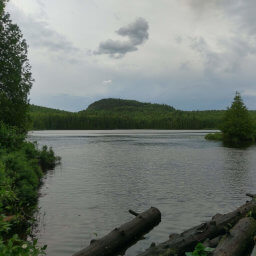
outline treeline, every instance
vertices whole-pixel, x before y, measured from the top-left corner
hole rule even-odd
[[[218,115],[216,115],[215,119],[207,118],[207,114],[205,117],[198,116],[197,113],[189,112],[176,111],[169,114],[157,116],[157,115],[145,115],[137,113],[133,115],[130,113],[124,113],[121,115],[114,113],[66,113],[61,114],[53,113],[35,113],[31,114],[32,125],[30,129],[36,130],[61,129],[91,129],[89,130],[98,129],[204,129],[208,128],[211,129],[217,128],[220,121]]]
[[[75,113],[36,106],[32,105],[30,108],[31,130],[66,129],[91,129],[89,130],[98,129],[218,129],[224,115],[225,111],[221,110],[203,111],[181,111],[167,105],[144,103],[132,100],[112,99],[104,99],[91,104],[86,110]],[[256,120],[256,112],[250,112]]]
[[[226,112],[223,110],[197,111],[183,111],[177,110],[170,106],[166,105],[155,104],[136,102],[138,101],[115,99],[104,99],[91,104],[86,110],[75,113],[47,108],[34,106],[32,104],[30,114],[31,123],[30,130],[47,130],[51,129],[62,130],[82,129],[86,130],[103,129],[218,129]],[[252,117],[256,122],[256,111],[249,111]]]

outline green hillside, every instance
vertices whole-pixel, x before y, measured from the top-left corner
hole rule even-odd
[[[218,129],[225,112],[224,110],[196,111],[185,111],[177,110],[171,106],[159,104],[144,103],[132,100],[116,99],[110,98],[100,100],[93,103],[85,110],[75,113],[32,105],[30,110],[31,122],[31,129]],[[252,116],[256,121],[256,111],[251,111]]]
[[[35,105],[31,104],[29,109],[30,111],[30,113],[54,113],[52,114],[56,113],[54,114],[59,113],[72,113],[67,111],[56,109],[45,107]]]
[[[87,110],[85,111],[104,111],[125,112],[130,111],[135,112],[161,112],[172,111],[176,110],[171,106],[158,104],[144,103],[137,101],[133,100],[129,100],[119,99],[110,98],[108,99],[103,99],[95,102],[88,106]]]

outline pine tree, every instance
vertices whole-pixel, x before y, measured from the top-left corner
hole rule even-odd
[[[6,1],[0,0],[0,120],[6,124],[12,126],[16,126],[21,132],[25,132],[26,130],[28,114],[28,95],[32,85],[31,67],[29,64],[27,56],[27,45],[19,28],[16,24],[13,24],[8,13],[4,11]]]
[[[230,108],[227,109],[221,129],[223,133],[224,140],[227,142],[239,143],[247,141],[253,140],[253,127],[252,120],[251,120],[249,112],[246,107],[241,97],[240,93],[236,92],[233,102]]]

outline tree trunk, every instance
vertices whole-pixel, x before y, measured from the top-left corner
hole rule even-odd
[[[253,237],[256,231],[256,220],[255,220],[251,217],[247,217],[240,220],[220,242],[215,250],[213,254],[213,256],[243,256],[247,253],[249,252],[253,245]]]
[[[144,234],[149,232],[154,226],[158,225],[161,220],[161,215],[160,211],[156,208],[152,208],[140,214],[130,211],[133,215],[137,215],[133,220],[124,224],[118,228],[116,228],[107,235],[102,238],[98,240],[92,240],[90,245],[86,248],[74,254],[73,256],[113,256],[119,253],[124,251],[139,240]]]
[[[251,210],[256,209],[256,201],[254,196],[248,195],[254,198],[249,202],[248,202],[234,211],[227,214],[218,214],[213,217],[212,220],[190,229],[184,232],[177,236],[173,236],[168,240],[156,246],[151,247],[144,252],[137,256],[156,256],[165,255],[172,256],[174,255],[183,256],[186,251],[192,251],[198,242],[203,242],[206,238],[211,239],[223,234],[235,224],[242,218]]]

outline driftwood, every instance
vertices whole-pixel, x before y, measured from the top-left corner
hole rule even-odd
[[[139,240],[142,236],[150,231],[154,226],[158,225],[161,220],[161,215],[160,211],[156,208],[152,208],[140,214],[130,210],[130,213],[136,216],[133,220],[124,224],[118,228],[116,228],[107,235],[102,238],[98,240],[92,240],[90,245],[86,248],[74,254],[73,256],[111,256],[116,255],[124,251]]]
[[[207,247],[214,248],[218,246],[216,245],[218,245],[220,241],[223,236],[224,235],[219,235],[221,236],[218,236],[210,240],[211,239],[206,239],[203,244],[206,248]]]
[[[213,254],[213,256],[243,256],[252,248],[253,244],[253,237],[256,231],[256,220],[251,217],[246,217],[241,219],[240,219],[238,223],[234,226],[220,242],[215,250]]]
[[[178,235],[172,236],[167,241],[160,244],[156,246],[151,247],[144,252],[137,256],[157,256],[164,255],[173,256],[175,255],[182,256],[188,251],[192,251],[198,242],[202,242],[208,239],[210,240],[218,236],[223,235],[227,232],[226,231],[236,224],[241,218],[245,217],[248,212],[256,208],[256,203],[255,196],[251,194],[247,195],[253,198],[253,199],[245,204],[234,211],[226,214],[218,214],[213,217],[212,220],[192,228]]]

